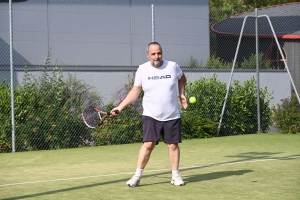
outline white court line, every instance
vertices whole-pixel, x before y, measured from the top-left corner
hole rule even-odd
[[[221,163],[206,165],[201,166],[197,166],[183,167],[179,169],[184,169],[203,168],[216,166],[229,165],[236,164],[251,163],[258,162],[275,161],[282,160],[299,159],[300,157],[300,156],[293,156],[291,157],[274,158],[266,159],[257,159],[245,161],[234,161]],[[45,180],[29,182],[14,183],[8,184],[0,184],[0,187],[12,186],[19,185],[33,184],[40,183],[53,182],[62,181],[77,180],[81,179],[94,178],[111,176],[124,175],[131,174],[134,172],[127,172],[125,173],[111,174],[92,176],[88,176],[72,178],[60,179],[49,180]],[[156,172],[165,171],[171,170],[169,169],[161,169],[157,170],[149,170],[143,172],[146,173]]]

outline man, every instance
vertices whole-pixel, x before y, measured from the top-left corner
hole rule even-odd
[[[140,185],[141,176],[144,169],[149,160],[151,153],[159,141],[161,136],[168,147],[169,157],[172,170],[172,177],[171,182],[173,185],[180,186],[185,185],[179,173],[180,149],[178,143],[181,143],[181,122],[178,104],[178,96],[184,109],[187,109],[187,101],[184,94],[186,82],[186,77],[177,63],[162,59],[162,49],[160,44],[156,42],[152,42],[148,45],[147,54],[149,61],[139,66],[135,76],[134,86],[123,101],[116,108],[112,109],[111,114],[115,115],[114,110],[118,110],[120,112],[128,105],[134,102],[138,97],[142,89],[144,90],[142,124],[143,122],[143,144],[139,153],[136,171],[133,177],[125,183],[130,187],[134,187]]]

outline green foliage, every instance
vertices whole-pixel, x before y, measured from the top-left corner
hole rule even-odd
[[[80,114],[84,105],[91,104],[96,106],[102,103],[98,94],[94,92],[90,92],[91,87],[76,79],[70,75],[65,81],[61,72],[58,68],[53,70],[50,76],[47,70],[47,61],[45,67],[42,77],[35,78],[25,70],[24,81],[22,86],[14,89],[15,103],[16,147],[16,151],[37,150],[68,148],[84,146],[88,145],[92,138],[90,132],[82,122]],[[0,87],[1,99],[1,108],[0,123],[4,125],[1,126],[1,135],[0,142],[1,152],[7,152],[11,151],[11,145],[7,145],[11,142],[11,134],[10,95],[7,84],[2,83]]]
[[[250,8],[254,8],[254,5],[252,0],[246,0],[248,1],[242,0],[231,1],[229,0],[210,0],[210,7],[215,8],[221,8],[230,9],[243,8],[245,9]],[[247,1],[247,5],[246,3]]]
[[[218,22],[219,22],[239,13],[245,12],[249,9],[241,7],[236,8],[221,6],[215,6],[215,5],[211,0],[210,2],[209,18],[210,22],[209,20],[210,27]],[[210,30],[210,54],[212,55],[216,55],[217,47],[217,43],[216,34],[214,33]]]
[[[198,68],[199,69],[231,69],[233,64],[234,63],[224,61],[220,58],[213,55],[207,60],[207,61],[205,65],[204,66],[201,62],[197,67],[196,64],[196,60],[192,57],[190,58],[189,67],[192,69]],[[257,55],[253,54],[249,57],[244,59],[242,63],[240,63],[240,67],[237,66],[237,63],[235,67],[237,69],[256,69],[256,56]],[[264,60],[264,55],[263,53],[259,53],[259,58],[258,56],[259,62],[258,64],[260,69],[267,69],[269,65],[269,62]]]
[[[288,134],[295,134],[300,132],[300,105],[297,98],[296,94],[292,94],[291,98],[286,98],[281,101],[281,104],[279,104],[275,107],[272,109],[274,113],[273,118],[274,123],[275,121],[276,126],[280,131],[280,132]]]
[[[182,132],[183,138],[195,138],[195,136],[204,137],[211,137],[215,136],[222,107],[223,101],[222,99],[225,97],[226,91],[226,84],[221,82],[217,80],[217,76],[214,74],[212,78],[209,79],[204,77],[198,80],[193,82],[189,82],[186,87],[186,97],[188,98],[192,96],[196,97],[197,102],[193,104],[189,104],[188,108],[182,111],[182,125],[183,129]]]
[[[124,144],[142,142],[142,132],[141,113],[136,110],[133,105],[129,105],[121,112],[119,116],[115,117],[110,117],[110,119],[106,119],[102,125],[92,133],[94,141],[94,145],[98,146],[116,144]]]
[[[218,123],[214,122],[211,120],[203,118],[202,117],[198,115],[197,111],[186,111],[188,112],[183,112],[181,113],[182,125],[182,139],[189,139],[206,138],[210,138],[215,136],[216,135]]]
[[[216,7],[210,6],[210,11],[209,15],[210,19],[210,25],[212,25],[223,20],[227,19],[229,17],[240,13],[248,10],[250,9],[244,8],[232,8],[220,7]]]
[[[286,3],[293,2],[296,0],[270,0],[266,1],[258,0],[234,0],[236,1],[228,0],[210,0],[210,7],[213,8],[238,9],[242,8],[243,9],[253,10],[255,8],[260,8],[264,7],[269,6]]]
[[[123,109],[121,113],[116,117],[110,117],[110,119],[106,119],[102,125],[92,133],[94,141],[94,145],[101,146],[99,145],[121,144],[134,143],[138,142],[142,142],[142,124],[141,120],[142,112],[142,104],[143,92],[141,92],[137,100],[132,104]],[[106,105],[106,110],[110,110],[114,108],[114,103],[120,103],[127,95],[133,86],[134,82],[135,74],[134,72],[133,75],[128,75],[128,83],[124,84],[122,88],[117,91],[110,104]]]
[[[222,60],[218,57],[215,57],[213,54],[207,61],[205,65],[201,68],[206,69],[231,69],[232,67],[232,63],[229,63]]]
[[[258,130],[258,125],[257,118],[258,120],[257,111],[257,85],[253,76],[250,80],[246,80],[243,85],[238,81],[234,81],[233,85],[230,89],[227,105],[226,103],[226,110],[224,114],[221,132],[221,135],[232,135],[243,134],[256,133]],[[270,100],[273,98],[271,94],[268,93],[266,88],[260,88],[260,103],[261,131],[266,132],[271,124],[271,111],[269,107]]]
[[[226,91],[226,84],[221,82],[217,80],[217,76],[214,74],[210,79],[203,77],[200,79],[196,81],[188,83],[186,87],[186,94],[187,98],[194,96],[197,100],[197,102],[193,104],[189,104],[188,109],[187,107],[186,112],[193,111],[197,111],[198,115],[202,117],[203,118],[209,119],[213,121],[217,121],[221,112],[222,105],[223,103],[219,100],[225,97]]]
[[[191,55],[189,62],[189,67],[192,69],[197,68],[197,63],[195,58]]]
[[[11,140],[12,135],[11,126],[11,117],[10,119],[11,113],[11,96],[10,85],[6,84],[6,83],[3,79],[0,85],[0,125],[1,123],[0,130],[0,152],[4,152],[10,149],[11,149],[11,144],[12,138]]]
[[[244,58],[244,60],[241,64],[241,69],[256,69],[256,55],[254,54],[252,54],[248,59]],[[259,53],[258,57],[258,61],[259,61],[258,65],[260,69],[267,69],[267,66],[269,66],[269,62],[264,60],[264,55],[261,51],[261,53]]]
[[[198,101],[194,104],[190,104],[187,109],[182,111],[183,131],[183,138],[194,138],[195,136],[204,137],[211,137],[215,136],[226,94],[226,84],[218,81],[216,75],[214,75],[209,79],[204,77],[194,82],[187,84],[186,91],[187,98],[195,96]],[[230,88],[230,89],[220,131],[219,135],[230,135],[243,134],[256,133],[258,128],[257,115],[257,104],[256,83],[254,78],[249,79],[242,84],[236,80]],[[261,131],[266,132],[271,124],[271,112],[269,107],[269,103],[272,98],[272,95],[268,93],[266,88],[260,89],[260,104],[261,126]]]
[[[190,59],[189,64],[189,68],[192,69],[231,69],[232,65],[232,63],[227,62],[220,59],[220,58],[213,55],[206,61],[206,64],[199,63],[198,66],[196,60],[196,59],[191,56]]]
[[[90,132],[89,131],[82,122],[80,115],[83,105],[88,104],[100,105],[101,101],[96,93],[92,93],[88,90],[92,88],[77,80],[70,75],[66,81],[63,80],[62,72],[54,70],[50,77],[45,68],[44,74],[36,81],[27,80],[22,87],[18,88],[20,95],[16,99],[16,110],[17,140],[19,145],[18,150],[31,150],[54,149],[78,147],[88,145],[87,141],[91,140]]]
[[[128,82],[129,83],[125,83],[123,87],[117,90],[113,98],[112,99],[110,104],[117,103],[117,104],[123,101],[129,92],[132,88],[134,84],[135,76],[135,72],[132,72],[132,76],[129,74],[127,78]],[[132,104],[134,107],[138,112],[142,112],[142,101],[144,93],[142,90],[138,97],[136,101]]]
[[[47,58],[43,74],[37,78],[28,73],[27,67],[26,67],[22,85],[14,90],[15,99],[16,151],[40,150],[70,148],[95,145],[121,144],[138,142],[142,142],[141,106],[143,93],[142,91],[137,101],[125,108],[118,117],[112,117],[106,119],[101,127],[95,130],[88,129],[81,120],[81,113],[82,109],[90,105],[100,107],[106,110],[111,110],[114,106],[115,100],[122,101],[133,86],[134,81],[134,77],[128,76],[128,82],[122,89],[118,91],[111,103],[106,106],[103,105],[101,98],[97,93],[92,91],[93,88],[69,75],[65,81],[62,73],[58,67],[54,69],[50,75],[48,69],[49,60]],[[3,81],[0,87],[0,104],[1,108],[0,119],[0,152],[7,152],[11,151],[11,132],[10,86]]]

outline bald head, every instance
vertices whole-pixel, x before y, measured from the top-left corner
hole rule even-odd
[[[147,49],[147,53],[149,53],[149,47],[152,45],[158,45],[162,53],[162,50],[161,45],[157,42],[152,42],[148,44]]]
[[[152,43],[149,43],[147,51],[147,58],[148,58],[150,62],[153,67],[157,68],[163,65],[162,54],[162,49],[159,43],[155,42],[150,42]]]

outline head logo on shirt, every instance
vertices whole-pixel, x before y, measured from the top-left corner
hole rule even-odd
[[[148,80],[155,80],[166,79],[171,78],[171,75],[164,75],[160,76],[156,76],[148,77]]]

